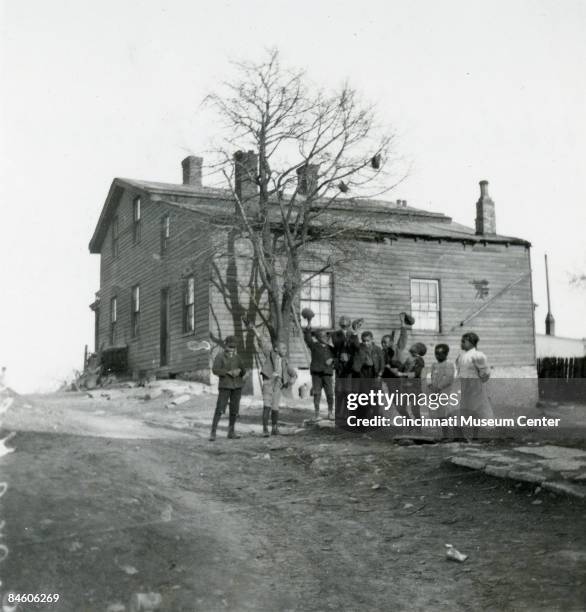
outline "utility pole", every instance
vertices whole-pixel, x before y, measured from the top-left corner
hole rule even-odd
[[[555,320],[551,312],[550,294],[547,253],[545,255],[545,268],[546,278],[547,300],[548,309],[547,314],[545,320],[545,334],[551,336],[555,336]]]

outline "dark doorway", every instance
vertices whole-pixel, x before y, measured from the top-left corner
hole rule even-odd
[[[160,367],[167,366],[169,363],[170,354],[169,331],[169,288],[164,288],[161,290],[160,313]]]

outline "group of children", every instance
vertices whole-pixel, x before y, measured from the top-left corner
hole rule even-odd
[[[422,379],[425,375],[426,344],[415,342],[407,349],[409,334],[415,320],[407,313],[400,313],[400,328],[382,337],[380,347],[375,344],[372,331],[359,332],[364,320],[358,319],[352,322],[348,317],[341,316],[338,329],[330,333],[320,330],[312,332],[311,326],[312,312],[307,309],[302,315],[308,321],[304,331],[304,340],[311,352],[311,371],[315,416],[319,418],[321,390],[324,389],[328,407],[328,418],[332,419],[335,398],[336,420],[342,427],[346,421],[346,397],[349,392],[367,393],[372,390],[385,389],[388,393],[397,392],[416,396],[423,391]],[[484,383],[489,379],[490,372],[485,355],[476,349],[479,339],[476,333],[469,332],[462,336],[461,343],[462,352],[454,363],[448,359],[450,348],[446,343],[437,344],[434,348],[436,362],[431,365],[430,380],[425,392],[451,395],[456,377],[460,379],[461,394],[458,414],[483,418],[492,418],[492,411]],[[419,402],[400,403],[396,405],[399,415],[416,419],[421,417]],[[442,433],[444,439],[465,439],[460,427],[453,431],[444,426]],[[448,407],[441,406],[435,415],[440,418],[449,416]],[[367,406],[361,416],[370,416],[375,407]],[[472,431],[472,437],[476,437],[477,431]],[[332,381],[335,371],[335,386]]]
[[[422,391],[422,380],[425,370],[424,357],[427,351],[425,344],[417,341],[407,349],[408,336],[415,319],[406,313],[400,314],[400,328],[382,337],[380,347],[375,344],[372,331],[360,331],[363,319],[353,321],[344,316],[339,319],[339,329],[330,332],[311,329],[312,311],[306,309],[301,313],[308,323],[303,329],[303,338],[311,354],[310,369],[315,416],[319,418],[322,389],[326,397],[329,419],[334,419],[342,425],[346,419],[346,398],[349,392],[367,392],[375,388],[417,395]],[[490,418],[492,411],[484,385],[490,374],[485,355],[476,349],[479,339],[474,332],[463,334],[461,341],[462,352],[455,363],[448,360],[449,350],[448,344],[437,344],[434,349],[436,361],[432,366],[427,392],[451,394],[456,375],[460,378],[461,388],[460,414]],[[264,358],[261,370],[263,405],[262,423],[264,436],[278,434],[279,407],[282,390],[292,385],[298,375],[288,362],[286,344],[278,342],[273,346],[264,342],[254,327],[248,326],[249,330],[255,335]],[[215,440],[217,424],[229,403],[229,438],[238,438],[235,429],[242,388],[247,372],[241,357],[236,354],[236,338],[230,336],[225,339],[225,349],[216,356],[212,370],[219,379],[217,404],[212,423],[210,441]],[[397,404],[397,410],[402,416],[409,417],[409,408],[415,420],[421,417],[419,404],[415,402],[407,405]],[[447,408],[437,411],[438,418],[448,416]],[[443,428],[443,438],[449,438],[449,428]],[[454,432],[456,438],[464,437],[460,429]],[[272,427],[269,433],[269,420]]]

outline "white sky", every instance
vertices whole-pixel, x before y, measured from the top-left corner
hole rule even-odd
[[[400,152],[414,162],[410,178],[388,197],[406,199],[410,205],[445,212],[459,222],[473,226],[479,179],[488,179],[496,208],[498,232],[532,241],[537,330],[542,332],[546,304],[542,254],[549,252],[553,308],[559,336],[586,337],[586,291],[569,287],[568,273],[586,270],[586,3],[581,0],[500,0],[496,1],[454,0],[287,1],[168,1],[4,0],[1,4],[1,185],[0,250],[2,294],[0,300],[0,364],[6,364],[8,383],[19,392],[45,388],[81,365],[84,344],[93,345],[93,313],[87,308],[99,286],[98,256],[90,256],[87,246],[113,176],[180,182],[180,159],[206,149],[215,126],[199,112],[200,100],[228,75],[228,60],[258,58],[265,47],[279,46],[285,63],[304,68],[314,80],[334,86],[346,78],[370,100],[377,102],[383,119],[394,125],[400,136]]]

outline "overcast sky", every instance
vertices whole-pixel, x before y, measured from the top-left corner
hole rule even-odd
[[[8,383],[19,392],[47,387],[81,366],[84,344],[93,345],[93,314],[88,308],[99,285],[99,256],[90,256],[87,247],[113,176],[180,182],[180,161],[187,154],[205,150],[215,127],[199,110],[200,102],[228,73],[230,59],[259,58],[266,47],[278,46],[286,63],[306,69],[313,80],[334,86],[346,79],[377,105],[383,118],[397,129],[399,152],[414,163],[409,178],[390,196],[418,207],[446,213],[462,224],[473,225],[479,180],[488,179],[496,208],[497,232],[531,240],[537,331],[543,331],[546,308],[543,255],[549,252],[553,308],[559,336],[586,337],[586,290],[569,287],[569,273],[586,270],[586,3],[582,0],[417,1],[411,0],[329,1],[169,1],[3,0],[1,18],[1,191],[0,246],[2,291],[0,306],[0,362],[8,367]]]

